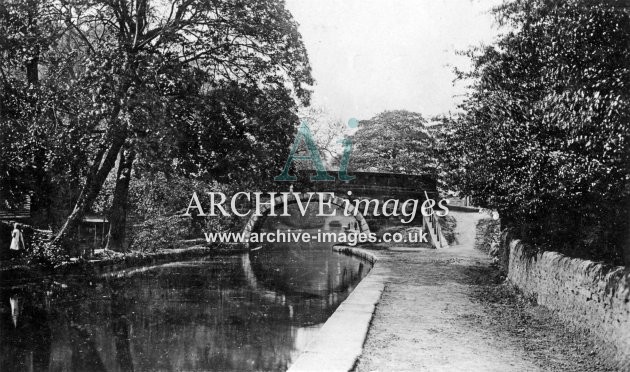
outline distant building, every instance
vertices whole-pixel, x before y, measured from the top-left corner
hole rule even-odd
[[[83,248],[95,250],[93,249],[103,248],[107,241],[107,235],[109,232],[109,221],[105,216],[92,214],[88,214],[83,217],[78,227],[78,233],[79,245]]]
[[[25,201],[15,208],[11,208],[6,200],[0,201],[0,220],[5,221],[16,221],[24,223],[28,223],[31,217],[31,200],[30,196],[27,196]]]

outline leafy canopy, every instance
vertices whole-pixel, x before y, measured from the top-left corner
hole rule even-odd
[[[630,169],[630,90],[630,9],[625,1],[572,0],[568,1],[509,1],[494,11],[501,24],[509,26],[508,31],[493,45],[472,50],[468,53],[473,62],[474,70],[461,76],[473,79],[472,92],[462,106],[464,113],[452,121],[444,159],[451,183],[483,205],[499,209],[505,221],[521,227],[523,235],[543,246],[591,257],[619,260],[623,244],[627,241]]]
[[[52,0],[6,0],[0,6],[0,130],[3,134],[0,158],[8,160],[0,165],[0,193],[3,198],[33,193],[36,200],[57,199],[47,193],[70,180],[75,191],[68,199],[76,202],[68,221],[71,228],[91,207],[121,152],[135,154],[137,166],[165,171],[175,167],[194,176],[208,171],[213,178],[230,177],[275,160],[272,154],[288,145],[298,103],[308,104],[312,81],[307,55],[295,22],[282,1],[161,0]],[[245,165],[246,158],[254,165]]]
[[[402,110],[396,111],[385,111],[368,120],[363,120],[359,122],[358,130],[353,137],[353,150],[350,165],[351,170],[364,171],[374,171],[396,173],[421,174],[435,172],[435,159],[432,153],[434,141],[433,137],[425,127],[426,121],[420,114]]]

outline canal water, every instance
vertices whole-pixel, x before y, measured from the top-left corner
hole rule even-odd
[[[370,269],[370,265],[355,258],[332,252],[331,244],[274,244],[243,255],[204,258],[127,271],[105,278],[76,277],[60,279],[50,278],[18,287],[0,288],[0,371],[209,371],[286,370],[291,363],[329,317]]]

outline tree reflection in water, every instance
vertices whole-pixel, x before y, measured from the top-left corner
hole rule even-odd
[[[16,288],[9,290],[0,290],[0,300],[2,304],[0,315],[0,371],[33,371],[48,370],[50,361],[51,339],[51,334],[47,309],[40,304],[36,294],[25,288]]]
[[[277,250],[267,251],[268,265],[253,256],[218,257],[164,265],[120,278],[99,279],[82,277],[48,280],[16,288],[0,288],[0,371],[35,370],[74,371],[219,370],[285,370],[319,324],[323,323],[350,291],[368,271],[362,262],[330,251],[328,247],[296,263],[293,252],[286,251],[284,255]],[[259,287],[246,276],[243,263],[250,259]],[[313,275],[296,276],[300,265],[306,265],[300,270]]]

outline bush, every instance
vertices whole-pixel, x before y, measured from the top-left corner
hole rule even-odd
[[[191,220],[175,216],[170,217],[161,217],[148,220],[134,226],[130,239],[130,247],[134,250],[144,252],[155,252],[164,249],[170,249],[175,248],[178,241],[188,237],[190,233],[190,228]]]
[[[451,245],[455,242],[455,231],[457,224],[456,220],[452,215],[447,215],[438,219],[442,233],[448,244]]]
[[[622,263],[623,246],[629,242],[630,196],[630,10],[626,1],[570,0],[566,1],[522,0],[505,2],[495,13],[501,24],[508,24],[511,28],[493,45],[468,51],[473,63],[473,70],[460,76],[473,79],[472,92],[461,106],[463,114],[449,120],[446,139],[442,147],[443,165],[449,184],[474,198],[483,206],[499,210],[504,225],[517,227],[521,238],[545,249],[556,250],[574,256]]]
[[[477,221],[476,229],[475,248],[489,254],[494,257],[496,257],[498,253],[498,249],[500,242],[500,221],[489,218],[484,218]]]

